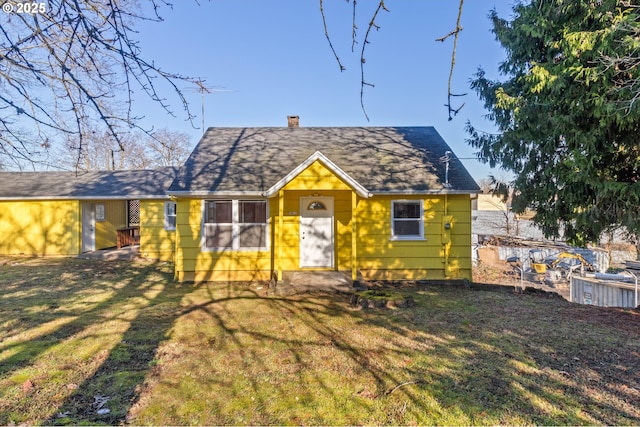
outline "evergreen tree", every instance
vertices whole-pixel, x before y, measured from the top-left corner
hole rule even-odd
[[[529,206],[537,211],[534,220],[548,237],[557,236],[563,231],[569,241],[579,244],[598,240],[602,232],[622,226],[634,237],[640,235],[640,5],[612,0],[535,0],[515,4],[511,20],[501,19],[494,10],[490,15],[495,36],[508,54],[500,69],[505,81],[490,81],[480,69],[472,82],[472,87],[483,101],[499,132],[495,134],[482,133],[468,123],[469,143],[479,150],[479,156],[493,166],[498,165],[515,174],[513,209],[519,213]]]

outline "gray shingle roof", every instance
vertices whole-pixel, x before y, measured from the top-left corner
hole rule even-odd
[[[372,193],[382,193],[479,192],[478,186],[459,160],[454,158],[450,161],[448,175],[450,186],[445,186],[445,164],[440,160],[450,148],[433,127],[306,127],[286,128],[209,128],[179,172],[169,189],[170,194],[192,193],[205,194],[244,192],[250,191],[265,192],[318,150],[348,175]]]
[[[153,170],[96,171],[78,175],[72,172],[0,172],[0,200],[33,199],[80,199],[123,198],[131,199],[142,198],[161,198],[166,197],[168,187],[176,176],[177,168],[165,167]]]

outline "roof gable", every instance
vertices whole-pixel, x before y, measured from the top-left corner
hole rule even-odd
[[[271,197],[276,195],[278,191],[286,186],[302,173],[310,167],[317,161],[321,164],[331,173],[342,181],[348,186],[352,188],[356,193],[362,197],[369,197],[369,192],[361,185],[347,174],[328,158],[319,151],[317,151],[296,167],[263,194],[267,197]]]
[[[322,155],[322,159],[330,169],[347,177],[354,189],[374,194],[479,193],[478,186],[457,158],[450,159],[448,176],[449,186],[445,185],[445,164],[440,160],[450,148],[433,127],[340,127],[312,128],[300,127],[296,128],[209,128],[179,172],[168,193],[173,195],[272,194],[272,190],[291,178],[290,174],[319,151]]]

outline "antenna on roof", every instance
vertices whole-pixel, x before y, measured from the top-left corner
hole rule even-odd
[[[445,163],[445,183],[442,185],[446,188],[450,188],[451,186],[448,179],[449,166],[449,162],[453,159],[452,154],[453,154],[451,151],[447,150],[444,156],[440,157],[440,162]]]
[[[196,87],[184,89],[189,92],[196,92],[201,94],[201,109],[202,129],[203,133],[205,129],[205,105],[204,98],[205,94],[209,94],[219,92],[232,92],[228,89],[218,89],[209,87],[205,85],[206,80],[199,78],[193,82]]]

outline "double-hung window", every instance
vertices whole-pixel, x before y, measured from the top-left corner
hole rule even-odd
[[[392,201],[392,237],[395,239],[422,239],[424,235],[423,210],[422,201]]]
[[[213,201],[205,201],[204,210],[203,239],[203,246],[208,249],[262,249],[267,247],[267,203],[263,200],[217,200]]]
[[[168,201],[164,205],[164,226],[165,230],[176,230],[176,203]]]
[[[267,217],[266,212],[266,201],[238,201],[239,216],[238,233],[239,240],[238,244],[240,248],[261,248],[266,247]]]

